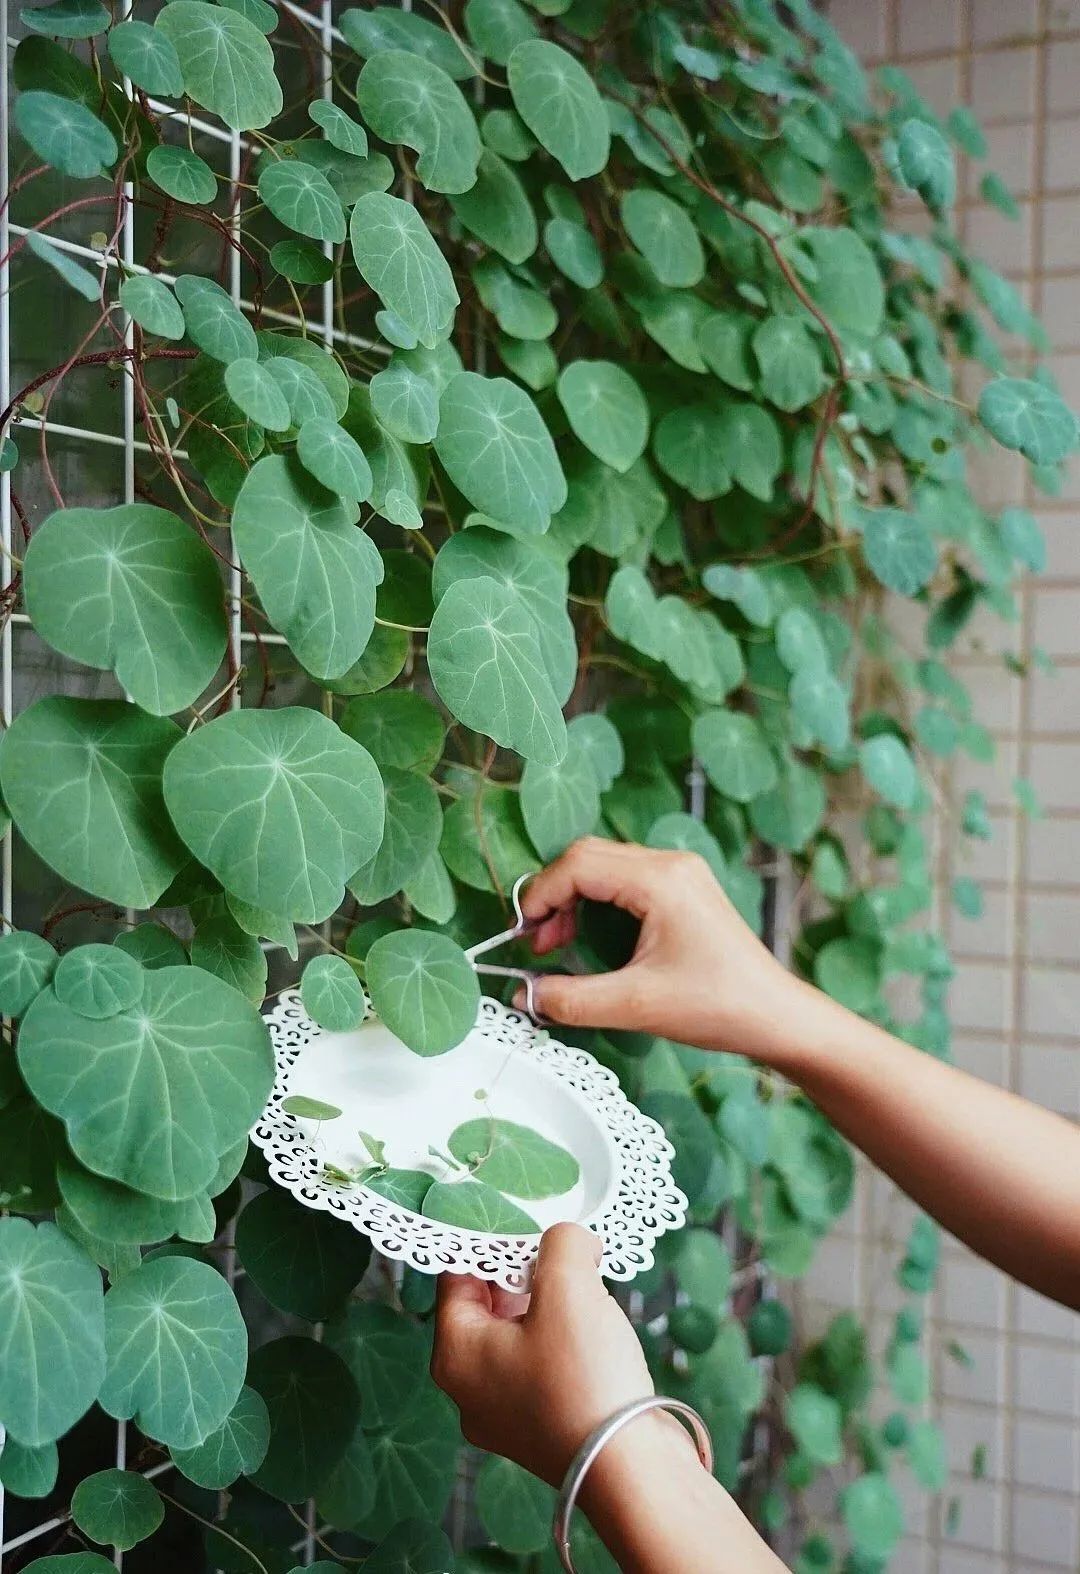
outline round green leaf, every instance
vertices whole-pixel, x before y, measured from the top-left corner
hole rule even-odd
[[[84,1534],[97,1543],[111,1545],[118,1551],[126,1551],[155,1533],[164,1520],[164,1505],[154,1485],[138,1472],[119,1469],[106,1469],[85,1478],[77,1485],[71,1501],[72,1520]]]
[[[10,930],[0,935],[0,1012],[3,1016],[20,1017],[53,976],[58,960],[56,951],[48,941],[31,932]]]
[[[553,1490],[531,1473],[509,1460],[490,1454],[482,1462],[475,1484],[476,1508],[485,1531],[496,1544],[512,1554],[521,1555],[543,1552],[548,1545],[555,1498]]]
[[[732,601],[747,619],[758,627],[768,627],[775,616],[768,582],[757,571],[749,568],[734,568],[725,564],[709,565],[702,573],[702,583],[709,593],[719,599]]]
[[[49,1496],[55,1486],[58,1474],[58,1453],[55,1443],[48,1443],[35,1448],[22,1445],[9,1435],[5,1440],[0,1456],[0,1484],[5,1490],[22,1499],[38,1499]]]
[[[753,496],[767,502],[772,498],[774,484],[783,464],[783,448],[779,428],[769,411],[749,402],[730,400],[721,407],[718,433],[723,460],[733,479]]]
[[[603,256],[593,236],[584,225],[563,217],[554,217],[545,224],[543,233],[544,243],[553,264],[569,279],[583,289],[592,289],[601,283],[604,273]]]
[[[73,1554],[51,1556],[35,1560],[32,1564],[27,1565],[26,1574],[114,1574],[115,1566],[111,1560],[93,1552],[82,1552]]]
[[[732,312],[718,312],[705,319],[699,333],[699,342],[702,354],[710,370],[729,386],[742,391],[749,391],[752,387],[752,373],[749,362],[749,337],[754,325],[754,319],[745,314]]]
[[[416,176],[429,190],[445,193],[467,192],[476,180],[481,144],[473,114],[458,86],[439,66],[421,56],[404,50],[387,50],[370,57],[359,75],[356,98],[365,121],[377,137],[390,144],[404,144],[417,151]]]
[[[374,695],[359,697],[349,703],[340,719],[341,729],[367,749],[381,769],[393,767],[403,770],[418,769],[429,771],[441,757],[446,729],[440,712],[425,696],[409,689],[396,689]],[[0,957],[4,942],[0,939]]]
[[[28,613],[38,634],[61,653],[99,669],[112,670],[136,704],[159,716],[192,704],[215,676],[226,649],[226,623],[220,572],[211,550],[169,511],[139,502],[107,509],[75,508],[55,511],[35,531],[24,560],[24,590]]]
[[[888,1559],[904,1532],[904,1513],[895,1490],[883,1474],[869,1471],[844,1487],[840,1496],[842,1518],[856,1552],[873,1561],[882,1561]]]
[[[529,836],[541,858],[546,861],[555,857],[574,841],[594,830],[600,818],[601,804],[601,785],[592,761],[585,750],[574,746],[571,723],[567,754],[558,765],[550,765],[528,760],[522,773],[520,794],[521,810]]]
[[[224,380],[230,398],[247,417],[258,425],[274,432],[285,432],[292,422],[288,401],[268,367],[254,358],[239,358],[226,365]]]
[[[459,490],[479,511],[515,530],[537,533],[545,531],[551,516],[561,509],[567,498],[566,482],[550,434],[528,393],[509,381],[462,371],[450,381],[441,401],[441,416],[435,444],[436,453]]]
[[[439,424],[439,397],[433,384],[404,365],[392,363],[387,369],[374,375],[369,385],[372,408],[381,425],[393,436],[407,443],[427,443],[433,439]]]
[[[685,208],[663,193],[647,187],[639,187],[623,194],[620,209],[623,224],[632,243],[641,253],[661,283],[673,287],[682,288],[696,285],[704,275],[705,263],[703,247],[696,228]]]
[[[693,748],[712,784],[720,792],[738,802],[747,803],[776,786],[778,778],[777,764],[760,725],[750,716],[726,710],[711,710],[696,718],[692,728]]]
[[[56,967],[52,982],[58,1000],[77,1014],[95,1020],[112,1016],[134,1005],[142,995],[145,974],[138,963],[123,951],[111,945],[91,944],[77,947],[63,956]]]
[[[346,1363],[363,1398],[365,1425],[372,1427],[390,1426],[406,1408],[426,1376],[429,1359],[429,1345],[423,1329],[416,1322],[385,1305],[352,1299],[338,1319],[326,1329],[326,1341]]]
[[[825,791],[820,774],[799,761],[791,761],[783,768],[777,785],[752,800],[750,807],[750,820],[755,831],[766,843],[792,851],[800,851],[818,829],[826,809]]]
[[[466,31],[479,52],[498,66],[505,67],[514,48],[520,43],[536,36],[536,26],[524,8],[515,0],[468,0],[464,14]]]
[[[167,966],[185,965],[188,959],[183,946],[173,933],[163,925],[152,923],[143,923],[119,935],[113,944],[133,957],[146,969],[156,969]]]
[[[515,594],[488,576],[453,583],[438,603],[428,634],[428,659],[430,675],[441,700],[460,721],[529,759],[545,764],[557,764],[566,752],[565,724],[543,660],[532,617]]]
[[[187,1198],[206,1188],[215,1175],[220,1155],[244,1135],[262,1109],[272,1081],[272,1059],[267,1032],[259,1014],[231,988],[199,968],[181,967],[146,972],[139,1003],[102,1021],[79,1016],[48,990],[39,995],[24,1019],[18,1048],[20,1068],[28,1087],[41,1104],[65,1122],[73,1153],[98,1173],[163,1199]]]
[[[338,106],[328,99],[317,99],[308,105],[308,113],[311,119],[321,127],[328,142],[342,151],[355,157],[366,158],[368,154],[368,139],[365,131]]]
[[[305,967],[301,979],[301,995],[305,1009],[315,1022],[329,1031],[346,1032],[359,1026],[364,1018],[367,1004],[365,995],[354,970],[344,958],[331,955],[320,955],[311,959]]]
[[[186,331],[183,313],[171,290],[160,279],[147,275],[135,275],[125,280],[119,291],[119,299],[122,305],[143,330],[171,340],[181,339]]]
[[[334,1315],[363,1276],[371,1256],[371,1243],[348,1224],[323,1211],[307,1209],[278,1187],[271,1187],[247,1204],[236,1223],[236,1250],[253,1283],[272,1305],[282,1311],[315,1323]]]
[[[867,1011],[879,997],[882,980],[880,946],[868,940],[843,937],[828,942],[817,954],[814,961],[815,980],[825,992],[854,1011]]]
[[[365,749],[346,736],[327,718],[300,706],[265,711],[241,710],[218,718],[185,737],[169,756],[164,777],[165,796],[174,822],[197,859],[240,899],[304,923],[322,922],[342,902],[346,878],[377,850],[382,833],[383,801],[377,768]]]
[[[340,677],[359,658],[374,628],[376,587],[382,578],[382,560],[369,535],[355,527],[356,505],[324,489],[293,457],[278,454],[259,459],[249,472],[234,506],[232,532],[240,558],[254,583],[271,624],[281,632],[304,667],[318,677]],[[305,451],[310,459],[314,447],[323,473],[332,474],[325,461],[340,460],[344,449],[320,427]]]
[[[270,263],[279,274],[301,284],[319,284],[328,282],[334,275],[334,262],[310,242],[299,239],[289,238],[277,242],[270,250]]]
[[[785,1419],[795,1441],[802,1452],[818,1466],[829,1467],[840,1464],[843,1456],[842,1431],[842,1413],[837,1400],[812,1383],[800,1383],[787,1397]]]
[[[99,1400],[104,1411],[119,1419],[134,1418],[143,1432],[170,1447],[194,1448],[225,1422],[242,1389],[247,1353],[247,1335],[237,1302],[224,1278],[211,1265],[179,1255],[149,1259],[111,1288],[105,1300],[106,1373]]]
[[[185,273],[176,279],[174,288],[183,308],[188,335],[197,346],[216,360],[226,363],[236,359],[258,357],[258,343],[254,330],[226,291],[212,280]],[[176,5],[203,5],[203,0],[173,0]],[[223,16],[233,15],[222,8],[206,5],[205,9],[218,11]],[[161,16],[173,8],[168,6]]]
[[[519,265],[532,255],[538,243],[539,232],[532,206],[517,175],[496,153],[486,148],[481,154],[475,182],[469,190],[450,198],[451,206],[464,226],[509,262]]]
[[[752,336],[752,348],[758,366],[762,391],[765,397],[782,410],[792,412],[803,408],[816,398],[824,386],[824,374],[818,344],[800,319],[792,315],[773,315],[760,324]]]
[[[217,180],[211,167],[190,149],[171,146],[158,146],[148,153],[146,165],[148,175],[160,189],[181,202],[197,205],[205,205],[213,202],[217,194]]]
[[[596,457],[619,472],[626,472],[643,453],[648,438],[649,414],[647,402],[638,385],[629,374],[611,362],[579,360],[571,363],[563,369],[558,379],[557,394],[575,435]]]
[[[938,550],[930,531],[922,520],[897,508],[883,508],[869,511],[864,515],[863,548],[867,563],[877,579],[888,588],[902,595],[914,596],[931,580],[937,568]]]
[[[510,162],[526,162],[535,149],[536,143],[516,113],[510,109],[499,108],[486,111],[481,124],[481,136],[486,146]]]
[[[63,1201],[68,1211],[87,1234],[98,1240],[121,1246],[146,1244],[164,1240],[174,1233],[177,1222],[177,1211],[169,1202],[145,1195],[92,1172],[66,1158],[57,1166],[57,1177]]]
[[[362,197],[354,206],[350,222],[350,239],[354,260],[363,278],[390,310],[415,333],[422,344],[432,349],[452,318],[459,298],[450,269],[415,207],[399,199],[376,192]]]
[[[937,128],[925,120],[909,119],[901,126],[896,146],[896,154],[901,174],[907,185],[918,192],[931,209],[938,211],[951,207],[956,195],[956,174],[953,153],[946,139]]]
[[[324,487],[342,497],[359,502],[366,501],[372,492],[373,480],[371,468],[361,447],[352,436],[334,421],[324,418],[314,418],[306,421],[300,429],[297,439],[297,456],[304,468]]]
[[[467,1121],[456,1127],[447,1140],[448,1152],[471,1171],[472,1177],[518,1198],[537,1199],[561,1195],[577,1184],[581,1169],[572,1154],[531,1128],[509,1121],[487,1116]]]
[[[266,956],[256,937],[245,931],[229,913],[210,917],[197,925],[191,944],[191,963],[227,983],[255,1005],[261,1004],[265,992],[268,969]]]
[[[862,742],[859,747],[859,761],[864,777],[872,788],[887,802],[901,809],[911,809],[918,791],[918,773],[911,753],[901,741],[890,733],[884,733]]]
[[[471,797],[464,797],[451,804],[445,814],[440,852],[452,874],[463,883],[481,891],[494,892],[493,873],[500,889],[508,889],[521,874],[536,871],[536,854],[526,836],[517,793],[505,788],[484,788],[478,803]]]
[[[239,12],[201,0],[172,0],[158,14],[154,23],[173,44],[178,55],[186,93],[198,104],[216,114],[232,129],[240,131],[265,127],[281,112],[283,100],[275,75],[273,50],[258,27]]]
[[[559,162],[572,181],[598,174],[607,163],[610,143],[607,115],[595,84],[577,60],[556,44],[537,39],[524,41],[515,47],[508,61],[507,76],[515,109],[543,147]]]
[[[98,0],[52,0],[49,4],[39,7],[26,7],[19,12],[19,19],[28,32],[70,39],[90,38],[108,27],[110,19],[108,11]]]
[[[466,80],[476,74],[476,66],[463,51],[447,28],[429,20],[425,16],[388,6],[382,6],[367,10],[348,9],[340,16],[340,25],[349,45],[364,58],[389,50],[406,50],[434,63],[455,80]]]
[[[550,298],[512,274],[494,257],[488,255],[472,269],[472,278],[481,302],[493,315],[504,334],[530,342],[548,339],[558,326],[558,312]]]
[[[395,894],[416,874],[426,858],[437,850],[442,830],[442,814],[436,789],[431,781],[415,772],[388,766],[382,768],[385,797],[385,820],[383,838],[377,853],[349,878],[349,889],[363,906],[373,906]]]
[[[187,859],[166,814],[161,791],[162,767],[180,734],[174,724],[119,701],[91,701],[49,695],[16,717],[0,745],[0,773],[5,801],[20,832],[41,857],[71,883],[106,900],[141,909],[153,906]],[[93,825],[96,834],[86,837],[83,827]]]
[[[477,976],[460,947],[445,935],[414,929],[398,931],[377,940],[368,952],[365,978],[376,1015],[411,1049],[424,1056],[442,1054],[459,1044],[474,1026],[480,995]]]
[[[346,234],[345,214],[340,201],[326,177],[321,171],[297,159],[282,159],[265,165],[258,179],[258,195],[271,213],[287,227],[306,237],[336,244],[344,241]]]
[[[1035,380],[1002,376],[987,384],[981,394],[978,406],[979,419],[995,439],[1006,448],[1018,450],[1035,465],[1048,465],[1058,463],[1075,447],[1077,438],[1077,419],[1054,390]]]
[[[389,1533],[404,1517],[419,1517],[438,1523],[446,1510],[454,1485],[461,1438],[453,1405],[432,1384],[424,1384],[412,1402],[402,1407],[388,1425],[370,1433],[371,1475],[374,1479],[374,1504],[362,1530],[365,1535],[375,1538]]]
[[[270,1442],[263,1464],[251,1475],[256,1485],[271,1496],[287,1502],[299,1502],[317,1493],[347,1449],[359,1416],[360,1398],[348,1368],[332,1350],[306,1337],[288,1336],[260,1346],[250,1358],[249,1385],[264,1399],[270,1416]]]
[[[483,1182],[469,1179],[447,1183],[435,1182],[424,1197],[423,1216],[460,1228],[481,1233],[509,1234],[515,1236],[538,1234],[540,1227],[530,1215],[493,1187]]]
[[[22,1218],[4,1217],[0,1223],[0,1405],[9,1436],[30,1448],[53,1442],[78,1421],[97,1396],[105,1368],[101,1275],[89,1257],[50,1222],[35,1226]]]
[[[116,162],[119,150],[113,134],[84,104],[48,91],[28,91],[20,94],[15,103],[14,124],[41,160],[67,175],[83,179],[101,176]]]
[[[722,432],[721,415],[716,406],[700,403],[672,408],[658,423],[654,436],[654,449],[657,461],[663,471],[699,501],[710,501],[731,489],[731,476],[722,454]]]
[[[807,290],[835,329],[869,340],[879,332],[884,308],[884,284],[879,266],[865,240],[851,229],[841,226],[805,227],[799,233],[800,246],[809,254],[816,277],[807,281]]]
[[[191,1449],[174,1449],[171,1456],[181,1472],[197,1485],[209,1490],[221,1490],[230,1486],[242,1475],[252,1475],[264,1461],[270,1440],[270,1422],[266,1403],[254,1389],[244,1385],[234,1406],[220,1427],[209,1433],[202,1443]]]
[[[109,52],[119,71],[130,79],[133,84],[154,96],[177,97],[183,93],[184,87],[180,64],[175,48],[166,34],[145,22],[128,20],[119,23],[110,30],[108,37]]]

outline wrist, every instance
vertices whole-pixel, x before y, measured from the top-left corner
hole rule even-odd
[[[585,1477],[579,1497],[579,1504],[596,1529],[621,1512],[630,1494],[641,1491],[643,1484],[658,1479],[676,1479],[684,1474],[702,1471],[692,1439],[683,1424],[669,1413],[654,1411],[640,1416],[625,1425],[603,1448]]]

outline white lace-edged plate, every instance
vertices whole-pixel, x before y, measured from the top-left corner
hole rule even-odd
[[[442,1056],[425,1058],[413,1054],[369,1013],[362,1027],[350,1033],[327,1033],[308,1017],[297,992],[289,991],[266,1016],[276,1058],[276,1079],[266,1110],[250,1135],[265,1154],[271,1178],[306,1206],[327,1211],[369,1236],[379,1253],[425,1273],[468,1273],[516,1291],[527,1290],[540,1235],[503,1235],[472,1231],[425,1218],[360,1185],[338,1185],[321,1174],[324,1161],[346,1170],[360,1168],[368,1159],[357,1133],[360,1126],[385,1141],[390,1164],[443,1173],[427,1154],[429,1144],[444,1150],[449,1133],[460,1121],[488,1113],[533,1126],[574,1153],[582,1175],[572,1192],[548,1201],[521,1203],[542,1227],[567,1217],[592,1229],[604,1244],[600,1271],[609,1279],[625,1283],[653,1265],[656,1239],[686,1222],[687,1199],[671,1180],[673,1149],[657,1122],[641,1113],[622,1091],[614,1074],[584,1050],[559,1043],[521,1014],[488,997],[481,998],[476,1025],[461,1045]],[[282,1100],[301,1093],[340,1106],[343,1116],[319,1125],[283,1111]]]

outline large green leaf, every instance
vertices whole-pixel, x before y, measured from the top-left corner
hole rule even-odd
[[[128,20],[113,26],[108,35],[109,53],[118,69],[136,85],[152,95],[176,97],[184,91],[183,77],[176,49],[167,34],[142,21]]]
[[[396,931],[375,941],[367,955],[366,981],[376,1015],[416,1053],[435,1056],[456,1047],[474,1026],[480,995],[477,976],[459,946],[447,936],[418,929]]]
[[[644,257],[658,280],[665,285],[681,288],[697,285],[705,273],[704,251],[696,227],[686,209],[665,194],[648,187],[637,187],[623,194],[620,210],[623,224],[631,241]]]
[[[122,1246],[149,1244],[164,1240],[174,1233],[178,1211],[171,1202],[136,1191],[89,1170],[66,1157],[57,1166],[57,1178],[65,1207],[87,1234],[99,1240]]]
[[[447,1140],[448,1152],[470,1170],[474,1178],[518,1198],[535,1199],[561,1195],[574,1187],[580,1175],[579,1163],[570,1152],[529,1127],[490,1116],[482,1116],[463,1123],[454,1129]]]
[[[731,474],[723,458],[722,443],[722,418],[720,410],[712,404],[698,403],[677,407],[667,412],[657,425],[654,436],[654,449],[657,461],[663,471],[699,501],[709,501],[728,492],[732,483]]]
[[[268,1033],[256,1010],[232,988],[198,968],[188,966],[147,972],[138,1004],[101,1021],[83,1017],[61,1003],[51,988],[39,995],[24,1018],[18,1046],[20,1067],[30,1090],[43,1106],[64,1121],[73,1151],[90,1169],[167,1201],[195,1196],[213,1180],[221,1155],[244,1136],[262,1109],[272,1081],[273,1067]]]
[[[59,1467],[58,1453],[55,1443],[44,1444],[39,1447],[28,1447],[20,1444],[8,1433],[0,1457],[0,1483],[7,1492],[24,1499],[38,1499],[48,1496],[55,1486]]]
[[[536,36],[536,25],[523,6],[516,0],[467,0],[464,16],[467,33],[479,51],[495,64],[505,67],[514,48],[520,43]]]
[[[11,1438],[31,1448],[52,1442],[78,1421],[97,1396],[105,1370],[101,1274],[86,1254],[50,1222],[35,1226],[21,1217],[0,1218],[0,1414]]]
[[[113,671],[137,704],[161,716],[192,703],[213,678],[225,651],[226,628],[221,578],[212,553],[173,513],[145,504],[127,504],[109,509],[69,508],[52,513],[35,531],[24,560],[24,592],[31,621],[42,638],[72,659]]]
[[[258,195],[272,214],[288,228],[306,237],[335,244],[345,241],[346,221],[341,202],[327,178],[321,171],[298,159],[282,159],[265,165],[258,179]]]
[[[227,291],[212,280],[185,273],[176,279],[174,289],[183,308],[188,335],[196,345],[208,355],[226,364],[236,359],[256,357],[258,342],[253,328]],[[201,4],[203,0],[176,0],[180,4]],[[206,6],[221,11],[221,15],[231,15],[224,8]]]
[[[600,173],[608,161],[610,140],[607,116],[597,88],[580,63],[559,46],[544,40],[527,40],[518,44],[509,57],[507,75],[515,109],[543,147],[557,160],[573,181]]]
[[[434,384],[404,364],[392,364],[386,370],[375,375],[369,385],[372,408],[380,424],[394,437],[409,443],[428,443],[434,438],[439,422],[439,396]]]
[[[154,905],[187,859],[163,806],[161,786],[162,766],[181,733],[171,721],[147,715],[122,701],[92,701],[48,695],[17,716],[0,745],[0,778],[7,807],[23,837],[65,880],[104,899],[140,909]]]
[[[185,92],[198,104],[216,114],[235,130],[257,129],[269,124],[282,110],[282,93],[275,76],[273,50],[260,30],[240,12],[201,0],[172,0],[158,14],[154,23],[174,45],[180,63]]]
[[[379,6],[367,11],[348,9],[340,16],[340,25],[347,42],[361,56],[368,58],[386,50],[407,50],[437,65],[455,80],[466,80],[476,74],[476,67],[458,44],[449,30],[422,15],[388,6]]]
[[[1002,377],[987,383],[980,396],[978,407],[979,418],[994,438],[1005,447],[1018,450],[1035,465],[1048,465],[1059,462],[1077,445],[1077,418],[1053,389],[1033,379]]]
[[[326,490],[293,458],[279,454],[260,459],[249,472],[235,503],[232,531],[241,560],[253,580],[270,622],[285,635],[300,662],[317,677],[336,678],[348,670],[362,654],[374,627],[376,587],[382,579],[382,560],[369,535],[355,527],[356,505]]]
[[[762,391],[767,399],[784,411],[794,412],[812,402],[822,390],[824,378],[821,356],[816,342],[801,320],[793,315],[774,315],[765,319],[752,335],[752,347],[759,371]]]
[[[9,930],[0,937],[0,1010],[5,1016],[20,1017],[35,997],[49,981],[57,965],[57,953],[50,943],[38,935],[28,931]]]
[[[812,1383],[799,1383],[787,1397],[785,1418],[787,1425],[801,1451],[818,1465],[827,1467],[838,1465],[843,1457],[841,1408],[834,1398]]]
[[[871,787],[887,802],[901,809],[912,808],[918,788],[917,770],[911,754],[905,744],[891,733],[884,733],[864,741],[859,748],[859,762],[864,776]]]
[[[180,1255],[150,1259],[111,1288],[104,1304],[107,1371],[100,1397],[102,1408],[118,1418],[134,1417],[146,1434],[177,1449],[194,1448],[225,1423],[241,1391],[247,1354],[247,1335],[236,1300],[224,1278],[210,1265]]]
[[[541,532],[547,528],[551,515],[561,509],[567,498],[566,482],[550,434],[529,395],[508,380],[463,371],[451,380],[442,397],[440,424],[434,448],[453,481],[476,508],[510,530]]]
[[[28,32],[70,39],[88,38],[104,31],[109,24],[109,12],[96,0],[52,0],[42,7],[26,7],[19,12],[19,19]]]
[[[440,698],[459,720],[530,760],[557,765],[566,751],[566,727],[541,653],[534,620],[520,598],[488,575],[451,583],[435,610],[428,636],[429,672]]]
[[[567,365],[560,374],[557,386],[558,396],[575,435],[599,459],[619,472],[626,472],[644,452],[650,424],[648,405],[638,385],[628,373],[611,362],[578,360]]]
[[[68,176],[84,179],[102,176],[116,161],[119,151],[113,133],[83,104],[49,91],[25,91],[16,99],[13,122],[39,158]]]
[[[402,50],[386,50],[371,56],[360,73],[356,97],[365,122],[377,136],[387,143],[402,143],[417,151],[416,175],[429,190],[445,193],[465,193],[476,181],[481,145],[474,117],[460,89],[438,65],[418,54]]]
[[[375,1483],[374,1505],[362,1531],[373,1540],[388,1533],[405,1518],[417,1517],[440,1522],[449,1501],[456,1474],[456,1462],[461,1439],[453,1405],[429,1383],[416,1394],[412,1402],[401,1407],[390,1424],[369,1433],[372,1472]]]
[[[895,1490],[885,1476],[878,1472],[871,1471],[848,1484],[841,1493],[841,1513],[855,1551],[871,1561],[884,1561],[891,1555],[904,1530],[904,1515],[902,1506]]]
[[[341,903],[346,879],[377,850],[383,830],[383,792],[377,769],[368,752],[320,714],[299,706],[265,711],[241,710],[216,719],[185,737],[168,758],[164,782],[166,800],[175,824],[193,853],[231,893],[250,903],[301,922],[321,922]]]
[[[431,585],[437,602],[455,582],[487,575],[515,593],[533,621],[544,664],[557,700],[562,704],[569,698],[577,672],[578,656],[573,625],[567,611],[568,576],[566,568],[547,547],[547,541],[518,540],[503,533],[477,526],[453,535],[437,553]]]
[[[419,769],[426,771],[433,768],[441,756],[446,730],[443,719],[436,706],[422,694],[410,689],[394,689],[378,694],[356,698],[348,704],[340,719],[341,728],[369,751],[381,770],[390,767],[402,770]],[[468,536],[460,535],[454,540],[466,540]]]
[[[463,883],[481,891],[508,890],[520,875],[536,870],[536,855],[526,836],[517,793],[508,788],[485,786],[476,797],[466,796],[451,804],[445,814],[440,852],[452,874]]]
[[[232,1485],[241,1474],[253,1474],[264,1460],[270,1442],[270,1423],[266,1403],[254,1389],[245,1386],[222,1424],[192,1449],[174,1449],[172,1453],[175,1464],[188,1479],[208,1490],[220,1490]]]
[[[436,344],[453,317],[459,298],[451,271],[418,211],[409,203],[375,191],[364,196],[355,204],[350,221],[350,240],[355,262],[366,283],[377,293],[385,305],[414,331],[421,343],[430,348]]]
[[[359,1416],[360,1398],[347,1366],[333,1351],[309,1338],[288,1335],[261,1346],[251,1355],[248,1383],[266,1402],[270,1420],[270,1444],[262,1464],[251,1476],[256,1485],[273,1497],[289,1502],[301,1502],[319,1490],[347,1449]]]
[[[118,1551],[126,1551],[155,1533],[164,1520],[164,1505],[153,1483],[137,1472],[114,1468],[98,1472],[83,1479],[76,1488],[71,1500],[71,1512],[74,1523],[92,1541],[113,1546]]]
[[[312,1322],[322,1321],[336,1313],[365,1272],[371,1253],[370,1242],[349,1225],[322,1211],[306,1209],[281,1189],[273,1186],[247,1204],[236,1223],[236,1250],[251,1280],[274,1307]]]
[[[326,1341],[347,1364],[363,1397],[364,1423],[369,1428],[393,1425],[396,1418],[406,1409],[426,1374],[430,1356],[429,1340],[421,1326],[388,1306],[367,1301],[351,1300],[339,1320],[330,1324],[326,1331]]]

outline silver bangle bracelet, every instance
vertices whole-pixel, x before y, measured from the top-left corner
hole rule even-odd
[[[606,1444],[627,1424],[645,1413],[659,1409],[674,1413],[685,1422],[693,1438],[701,1464],[710,1474],[713,1466],[713,1452],[710,1434],[701,1416],[690,1406],[682,1401],[658,1395],[653,1395],[629,1403],[615,1412],[586,1438],[571,1462],[559,1493],[553,1519],[553,1538],[565,1574],[576,1574],[570,1548],[570,1524],[574,1508],[587,1473]]]

